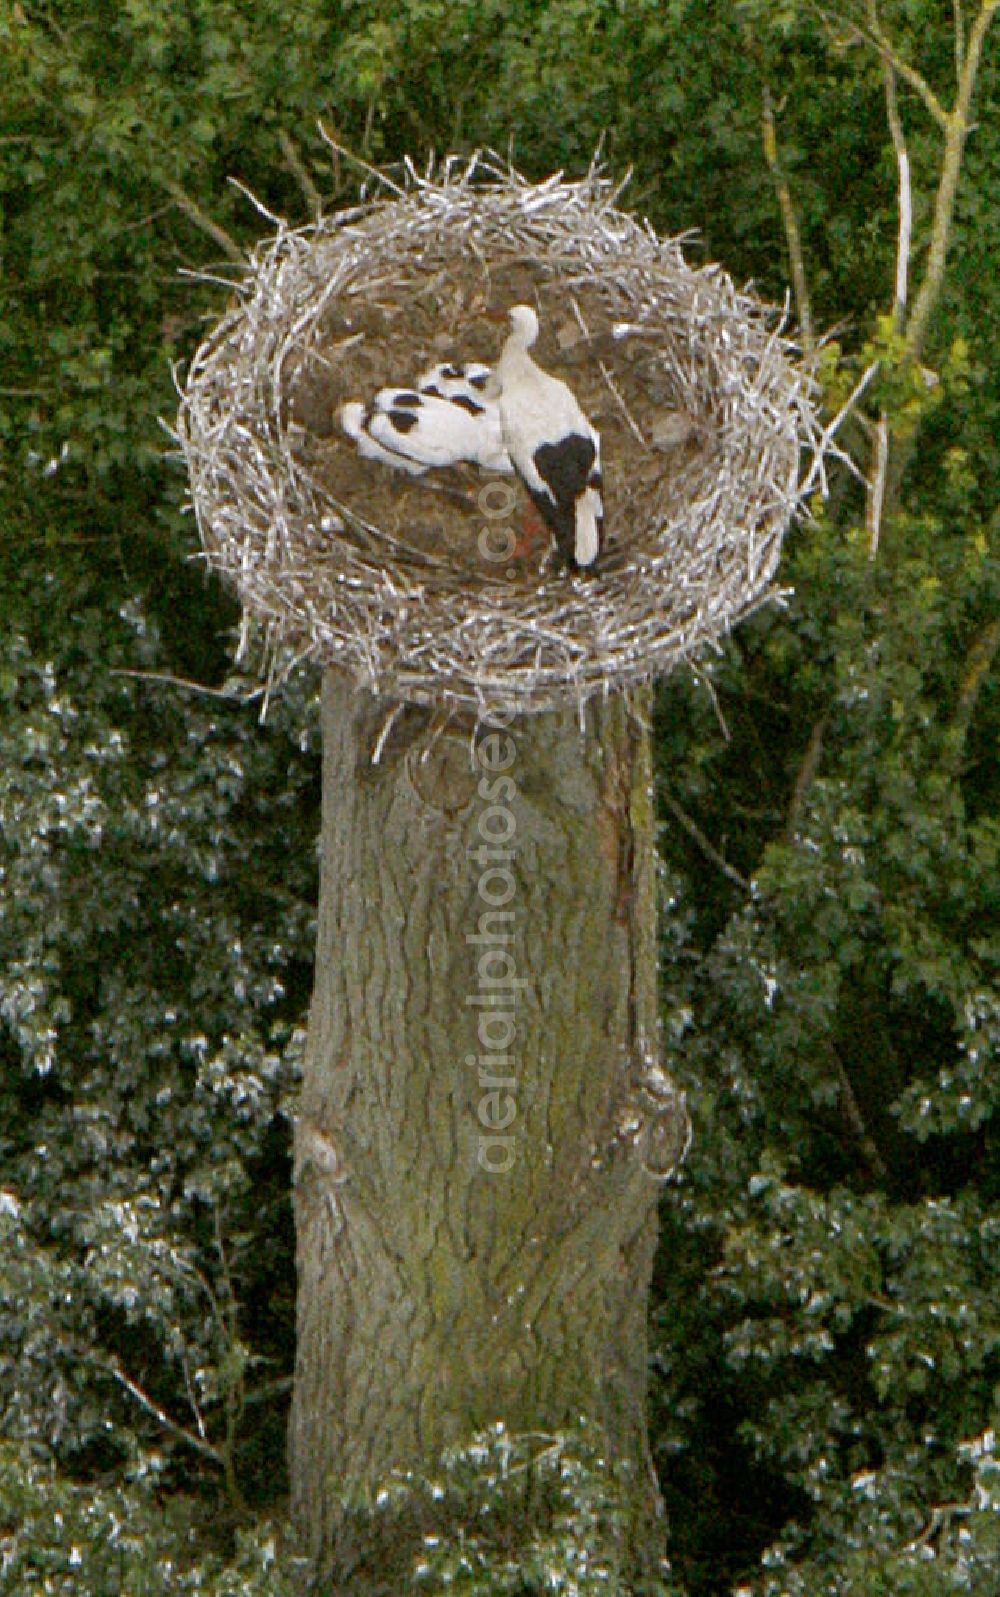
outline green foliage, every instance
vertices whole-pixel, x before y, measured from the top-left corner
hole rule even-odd
[[[202,1510],[176,1493],[162,1496],[161,1461],[154,1456],[136,1460],[128,1476],[112,1486],[80,1486],[32,1459],[30,1452],[0,1445],[0,1562],[4,1591],[27,1597],[111,1597],[296,1597],[301,1590],[301,1572],[279,1551],[280,1532],[266,1523],[238,1532],[231,1556],[206,1550],[213,1537]]]
[[[511,1435],[502,1424],[443,1455],[437,1472],[397,1471],[361,1506],[348,1497],[342,1505],[352,1522],[351,1540],[357,1558],[369,1540],[380,1553],[380,1578],[394,1581],[400,1590],[416,1593],[464,1592],[470,1597],[519,1597],[547,1593],[571,1597],[589,1597],[613,1591],[625,1597],[675,1597],[676,1589],[657,1579],[637,1585],[627,1582],[626,1506],[629,1495],[621,1466],[602,1457],[584,1421],[571,1431],[554,1435]],[[385,1566],[385,1548],[397,1548],[398,1564]]]
[[[141,670],[157,660],[161,632],[137,590],[122,592],[119,575],[91,555],[86,578],[71,555],[17,561],[15,545],[1,568],[10,630],[0,640],[0,1043],[5,1247],[0,1275],[0,1392],[7,1434],[58,1470],[117,1470],[164,1430],[163,1479],[195,1462],[239,1504],[239,1473],[262,1444],[279,1453],[270,1478],[280,1485],[280,1418],[290,1350],[290,1233],[285,1107],[294,1072],[312,946],[313,862],[298,840],[315,815],[315,758],[309,746],[313,701],[300,693],[295,721],[263,734],[251,712],[113,674],[126,665]],[[276,1269],[285,1274],[255,1303],[255,1284]],[[205,600],[188,593],[190,619]],[[257,1414],[252,1441],[243,1415]]]
[[[872,566],[865,539],[824,524],[798,535],[786,570],[797,591],[789,610],[749,626],[713,678],[732,733],[673,794],[704,821],[713,804],[753,888],[726,916],[702,917],[704,956],[694,977],[672,963],[673,1064],[690,1089],[701,1137],[666,1218],[665,1249],[695,1247],[686,1278],[697,1299],[675,1330],[668,1291],[658,1343],[670,1423],[663,1440],[677,1484],[673,1515],[719,1513],[739,1461],[761,1472],[755,1511],[768,1574],[747,1589],[764,1593],[990,1589],[997,1553],[967,1449],[994,1426],[1000,1335],[996,1192],[996,1011],[998,999],[997,815],[989,801],[999,705],[984,672],[1000,573],[987,536],[968,508],[962,521],[898,517],[890,557]],[[734,1456],[716,1458],[707,1509],[689,1501],[687,1452],[703,1446],[722,1406]],[[696,1590],[717,1590],[708,1573],[687,1566]],[[707,726],[706,708],[696,698],[687,708]],[[770,838],[755,859],[750,850],[762,831]],[[708,1378],[704,1348],[717,1338]],[[774,741],[778,715],[791,735]]]

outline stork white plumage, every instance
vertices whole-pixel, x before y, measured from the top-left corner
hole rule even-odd
[[[475,403],[481,406],[493,402],[486,399],[485,394],[492,372],[490,367],[480,362],[446,362],[437,364],[427,369],[418,380],[417,387],[422,392],[447,398],[461,404]]]
[[[359,454],[366,458],[372,459],[413,476],[423,475],[428,469],[427,464],[408,456],[399,449],[385,447],[369,430],[368,424],[372,414],[363,403],[355,401],[343,404],[340,410],[340,421],[344,430],[356,443]]]
[[[367,407],[355,401],[341,407],[340,417],[343,428],[356,442],[360,454],[414,475],[423,475],[428,469],[452,466],[467,461],[495,471],[513,470],[503,445],[498,413],[495,405],[464,403],[440,395],[406,388],[386,388],[379,391]]]
[[[538,337],[538,316],[529,305],[515,305],[509,312],[511,331],[505,343],[494,378],[486,393],[498,397],[502,438],[511,459],[541,515],[553,531],[559,549],[572,567],[592,566],[601,550],[603,535],[603,503],[601,493],[600,438],[566,384],[540,368],[528,353]]]
[[[438,364],[427,369],[418,380],[418,389],[423,394],[444,398],[476,418],[483,442],[477,461],[485,469],[511,473],[514,469],[503,443],[498,403],[487,392],[493,376],[492,368],[480,362],[449,362]]]

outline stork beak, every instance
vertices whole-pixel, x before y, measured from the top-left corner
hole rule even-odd
[[[509,313],[507,309],[488,309],[483,312],[483,318],[494,323],[506,323],[509,319]]]

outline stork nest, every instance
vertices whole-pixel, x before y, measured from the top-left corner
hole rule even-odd
[[[293,231],[284,225],[256,250],[231,308],[197,352],[182,390],[178,429],[205,555],[286,655],[344,667],[370,689],[391,699],[480,710],[486,703],[532,713],[664,673],[712,644],[770,595],[783,534],[807,490],[806,464],[821,451],[811,381],[784,332],[784,315],[734,284],[718,266],[689,267],[679,244],[615,207],[618,191],[594,168],[582,181],[532,184],[491,155],[407,174],[356,208]],[[538,363],[567,381],[602,436],[606,547],[590,572],[569,572],[545,548],[498,559],[528,504],[517,480],[462,466],[412,479],[359,455],[337,420],[344,400],[369,398],[384,384],[412,385],[424,367],[443,360],[495,362],[505,332],[482,316],[522,301],[536,304],[542,327]]]

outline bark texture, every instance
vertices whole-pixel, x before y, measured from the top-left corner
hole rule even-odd
[[[386,734],[387,707],[333,671],[324,682],[324,784],[321,895],[316,974],[296,1147],[298,1339],[289,1451],[294,1513],[308,1556],[328,1580],[338,1572],[337,1488],[375,1484],[392,1466],[433,1465],[439,1450],[500,1419],[513,1430],[554,1430],[582,1413],[601,1428],[613,1456],[633,1463],[636,1561],[646,1563],[661,1538],[645,1428],[647,1290],[654,1245],[658,1175],[676,1160],[684,1134],[684,1109],[657,1067],[655,855],[647,737],[617,698],[589,710],[584,736],[575,713],[520,718],[502,730],[436,721],[422,710],[400,709]]]

